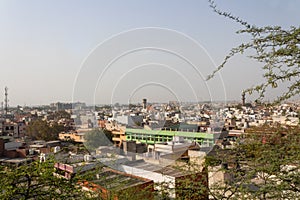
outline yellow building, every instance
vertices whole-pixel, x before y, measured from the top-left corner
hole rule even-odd
[[[106,129],[112,132],[113,136],[112,140],[113,140],[115,146],[116,146],[120,147],[123,141],[127,141],[126,140],[125,132],[126,128],[127,127],[118,125],[116,123],[112,122],[107,122],[105,125]]]
[[[84,142],[84,136],[86,132],[87,131],[83,132],[79,132],[75,131],[76,132],[72,132],[64,133],[66,132],[59,133],[59,139],[63,141],[72,141],[82,143]]]

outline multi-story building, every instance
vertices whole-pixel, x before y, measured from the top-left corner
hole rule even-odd
[[[158,143],[171,142],[175,136],[177,136],[181,137],[185,140],[195,142],[197,142],[203,146],[212,146],[215,144],[215,140],[221,136],[221,131],[220,133],[216,133],[194,132],[175,131],[163,130],[154,130],[136,129],[126,128],[126,132],[125,133],[126,137],[126,141],[135,141],[148,144],[154,144]]]
[[[112,135],[113,133],[113,137],[112,139],[114,143],[114,146],[118,146],[119,147],[121,146],[123,141],[126,141],[126,138],[125,133],[126,127],[118,124],[115,122],[108,122],[106,123],[105,124],[105,128],[110,131],[111,131]]]
[[[73,131],[75,132],[67,132],[67,133],[65,132],[59,133],[59,139],[63,141],[72,141],[80,143],[83,143],[84,142],[84,138],[85,132],[77,132]]]
[[[24,137],[26,132],[26,124],[23,122],[17,122],[7,121],[3,121],[1,122],[0,123],[0,135],[5,136],[11,136],[16,138],[20,137]]]

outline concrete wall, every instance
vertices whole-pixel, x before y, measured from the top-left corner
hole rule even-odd
[[[154,181],[154,183],[167,183],[167,188],[170,189],[170,196],[171,198],[175,198],[175,178],[167,175],[163,175],[163,174],[138,168],[124,165],[119,165],[117,170],[122,171],[129,174],[152,180]],[[157,191],[161,189],[159,185],[159,184],[156,187]]]
[[[9,150],[10,149],[16,149],[22,146],[23,144],[19,142],[8,142],[6,143],[5,144],[5,149]]]
[[[117,116],[115,119],[118,123],[125,124],[129,126],[134,126],[138,124],[141,124],[143,121],[143,116],[135,115],[137,116],[129,116],[124,115],[120,116]]]

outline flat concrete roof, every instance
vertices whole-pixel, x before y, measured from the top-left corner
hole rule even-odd
[[[148,163],[143,160],[136,160],[138,161],[134,161],[127,163],[123,164],[134,168],[137,168],[152,172],[154,172],[169,176],[174,177],[178,177],[190,174],[192,174],[191,172],[182,170],[176,169],[170,166],[164,167],[150,163]]]
[[[179,177],[187,175],[193,174],[193,173],[189,171],[176,169],[172,167],[166,166],[168,167],[165,167],[159,170],[154,171],[154,172],[169,176],[174,177]]]
[[[148,171],[153,171],[151,172],[161,169],[161,166],[150,163],[148,163],[143,160],[135,160],[137,161],[132,161],[125,163],[124,164],[124,165],[132,167],[134,167]]]

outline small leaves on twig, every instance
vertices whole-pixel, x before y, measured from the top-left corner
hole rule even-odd
[[[209,4],[213,11],[220,15],[230,19],[242,25],[244,29],[237,31],[238,34],[245,33],[251,36],[250,42],[240,44],[239,46],[232,48],[221,64],[207,77],[207,80],[212,79],[218,71],[219,72],[231,58],[238,54],[243,54],[246,52],[251,53],[247,56],[265,65],[261,68],[265,71],[263,75],[266,81],[259,85],[244,90],[251,95],[255,90],[259,95],[258,100],[262,100],[268,88],[278,88],[283,83],[287,83],[291,85],[286,89],[287,90],[278,96],[274,103],[278,103],[298,94],[300,94],[300,76],[299,78],[300,70],[300,27],[295,27],[293,26],[288,29],[284,29],[279,26],[274,26],[256,27],[255,25],[251,25],[246,21],[235,16],[230,13],[219,10],[213,0],[208,0]]]

